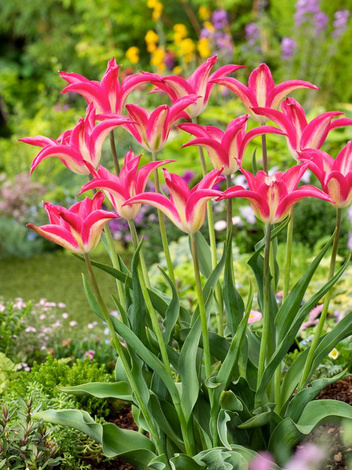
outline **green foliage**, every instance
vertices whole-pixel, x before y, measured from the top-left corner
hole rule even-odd
[[[3,353],[11,359],[16,361],[16,340],[17,338],[25,328],[24,320],[31,310],[31,303],[26,304],[21,301],[5,303],[0,302],[0,352]]]
[[[0,395],[2,394],[9,385],[10,381],[13,377],[15,377],[16,366],[4,353],[0,352]]]
[[[88,382],[109,382],[112,378],[110,374],[107,374],[104,366],[100,366],[95,362],[88,359],[74,361],[70,366],[71,359],[64,359],[58,360],[49,355],[46,362],[40,365],[35,364],[29,373],[20,373],[17,379],[11,382],[8,391],[13,391],[20,396],[25,396],[31,383],[40,383],[43,393],[50,398],[56,398],[61,394],[56,387],[61,386],[73,386]],[[101,400],[90,397],[77,397],[75,405],[86,410],[95,415],[105,416],[109,414],[109,403],[105,400]]]

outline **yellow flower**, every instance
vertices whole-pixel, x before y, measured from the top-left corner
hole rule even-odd
[[[163,9],[163,4],[161,3],[157,3],[153,11],[152,16],[153,20],[156,21],[159,19],[162,13]]]
[[[139,50],[138,48],[133,46],[128,49],[125,54],[132,64],[135,64],[139,62]]]
[[[181,24],[177,24],[173,26],[174,32],[174,43],[178,45],[187,35],[187,29],[185,25]]]
[[[159,40],[159,36],[152,30],[148,30],[148,31],[145,36],[145,40],[147,44],[157,43]]]
[[[148,0],[147,3],[147,7],[153,9],[151,8],[155,8],[155,6],[159,3],[158,0]]]
[[[211,13],[209,9],[207,7],[203,6],[201,6],[198,11],[200,19],[203,21],[204,21],[210,18]]]
[[[215,32],[215,29],[213,25],[210,21],[205,21],[207,22],[203,22],[205,23],[203,24],[205,28],[209,30],[211,32]]]
[[[333,348],[333,349],[329,354],[328,356],[332,359],[335,360],[337,359],[339,355],[339,351],[335,348]]]
[[[151,65],[153,65],[160,71],[161,71],[165,69],[164,56],[165,58],[165,51],[163,47],[160,47],[156,48],[152,55],[152,57],[150,61]]]
[[[182,70],[181,66],[178,65],[173,68],[173,73],[176,75],[180,75],[182,71]]]
[[[195,45],[191,38],[186,38],[180,42],[180,55],[183,56],[183,57],[186,62],[190,62],[192,58],[192,55],[195,51]]]
[[[208,39],[209,38],[203,38],[198,41],[197,47],[200,57],[206,58],[204,57],[210,57],[211,53],[210,43]]]

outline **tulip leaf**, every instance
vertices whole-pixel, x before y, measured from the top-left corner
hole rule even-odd
[[[210,247],[208,243],[199,230],[192,236],[194,236],[197,248],[197,252],[199,261],[199,267],[202,274],[207,280],[212,272],[212,256]],[[190,237],[189,240],[190,242]]]
[[[346,369],[340,373],[330,378],[325,378],[316,380],[312,382],[311,386],[302,390],[295,395],[290,402],[285,415],[286,417],[290,417],[294,422],[298,421],[303,411],[307,404],[315,399],[324,388],[342,378],[346,373]]]
[[[145,330],[146,316],[147,314],[145,302],[140,285],[138,268],[139,262],[139,256],[143,241],[141,241],[135,251],[132,261],[132,304],[128,310],[128,314],[132,331],[138,336],[145,345],[146,343],[146,335]]]
[[[257,147],[255,147],[253,151],[252,158],[252,172],[254,176],[257,174],[258,168],[257,169],[256,155]]]
[[[192,470],[205,470],[206,465],[202,463],[198,463],[191,457],[184,454],[179,454],[174,457],[170,459],[170,463],[172,470],[185,470],[183,469]]]
[[[235,280],[233,270],[232,238],[232,228],[231,226],[225,246],[225,264],[224,275],[223,296],[226,309],[227,325],[233,335],[234,335],[243,316],[244,310],[244,303],[242,298],[235,287]]]
[[[286,226],[287,226],[290,219],[290,216],[288,216],[272,230],[270,240],[273,241]],[[264,248],[265,244],[265,235],[262,240],[261,240],[254,246],[255,252],[261,251]]]
[[[279,344],[265,369],[261,382],[258,389],[258,396],[265,392],[264,391],[276,369],[289,350],[300,327],[306,316],[314,306],[335,283],[341,277],[347,266],[346,262],[345,265],[341,267],[337,274],[332,278],[307,302],[299,309],[296,318],[291,318],[291,313],[289,310],[286,317],[288,317],[286,321],[290,321],[289,329]],[[330,352],[333,347],[331,347],[322,359]],[[291,293],[292,293],[297,285],[296,284]],[[293,305],[297,305],[295,301]],[[286,303],[285,304],[280,308],[283,308]],[[301,280],[297,282],[300,283],[302,279]],[[291,294],[287,299],[288,300]]]
[[[180,305],[177,291],[173,283],[170,278],[163,269],[159,267],[162,274],[168,283],[170,287],[172,294],[171,302],[169,304],[165,312],[163,337],[166,344],[169,344],[171,337],[172,332],[180,314]]]
[[[107,383],[93,382],[75,386],[69,387],[58,387],[59,390],[68,393],[75,395],[88,395],[93,396],[99,398],[113,398],[128,401],[132,401],[132,392],[129,384],[125,382],[121,381],[119,382]]]
[[[193,325],[183,345],[180,353],[178,366],[177,370],[180,376],[182,384],[182,388],[181,405],[187,421],[191,416],[193,408],[198,398],[199,392],[199,383],[197,371],[197,356],[201,332],[201,320],[199,316]]]
[[[84,274],[82,273],[83,286],[87,300],[92,310],[101,320],[105,321],[103,312],[98,302],[94,296],[92,292]]]

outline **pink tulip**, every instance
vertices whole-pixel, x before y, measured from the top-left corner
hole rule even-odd
[[[291,80],[283,82],[276,86],[269,68],[266,64],[262,64],[250,74],[248,82],[248,87],[244,85],[234,78],[228,77],[212,79],[212,82],[225,86],[231,90],[242,102],[247,112],[257,121],[263,124],[269,119],[265,116],[261,115],[255,113],[252,108],[262,107],[274,109],[278,109],[281,102],[288,94],[297,89],[304,88],[319,89],[316,86],[308,82],[300,80]]]
[[[132,197],[143,193],[149,176],[153,170],[174,160],[169,160],[149,163],[145,165],[138,171],[138,166],[142,155],[135,157],[134,153],[130,150],[125,156],[124,161],[124,165],[121,170],[119,176],[114,175],[102,166],[99,166],[97,171],[90,167],[91,171],[95,178],[83,186],[79,194],[94,188],[99,188],[103,190],[118,214],[125,219],[130,220],[134,219],[140,211],[141,204],[128,205],[124,206],[123,204]]]
[[[34,159],[31,166],[31,173],[44,160],[51,157],[58,157],[69,169],[75,173],[87,176],[90,172],[84,162],[88,162],[94,167],[98,166],[101,156],[101,152],[104,141],[110,131],[119,126],[130,122],[130,120],[121,116],[106,120],[95,126],[96,114],[94,105],[90,104],[87,108],[86,117],[80,120],[74,129],[66,131],[56,140],[41,136],[31,137],[27,137],[19,140],[31,145],[38,146],[43,148]]]
[[[300,160],[309,165],[309,167],[316,176],[320,182],[323,190],[331,199],[332,204],[338,208],[343,208],[349,206],[352,201],[352,141],[349,141],[347,145],[343,148],[335,159],[328,154],[320,150],[312,149],[307,149],[299,153]]]
[[[225,132],[224,132],[213,126],[202,126],[192,123],[179,124],[178,127],[196,136],[197,138],[183,145],[183,147],[194,145],[201,146],[207,150],[213,166],[217,169],[223,168],[224,175],[230,175],[234,173],[238,170],[248,143],[254,138],[259,135],[269,133],[284,134],[280,130],[271,126],[261,126],[251,130],[246,134],[246,130],[248,115],[243,115],[230,122]]]
[[[248,199],[257,218],[267,224],[274,224],[279,222],[287,216],[292,206],[301,199],[308,197],[316,197],[324,200],[331,201],[330,197],[320,190],[311,185],[307,185],[297,188],[299,182],[308,165],[297,165],[284,172],[276,172],[273,176],[269,176],[262,170],[258,172],[255,177],[252,173],[243,169],[241,170],[247,179],[249,190],[245,190],[242,186],[235,186],[226,190],[220,199],[224,199],[238,197]]]
[[[108,62],[107,69],[101,81],[96,81],[90,80],[81,75],[73,73],[60,72],[60,76],[66,80],[69,84],[61,93],[74,92],[81,94],[86,100],[88,104],[92,103],[96,106],[97,113],[105,113],[120,114],[122,111],[129,93],[138,86],[145,83],[159,83],[160,77],[156,74],[147,73],[140,75],[129,75],[120,84],[118,75],[120,66],[116,62],[115,57]]]
[[[132,135],[142,147],[151,152],[156,152],[162,149],[166,142],[173,124],[180,118],[188,118],[188,116],[184,111],[190,103],[195,103],[199,97],[191,95],[179,99],[174,102],[172,106],[162,105],[157,108],[149,115],[146,109],[134,104],[127,104],[126,108],[130,118],[135,122],[133,123],[130,122],[123,125]]]
[[[294,159],[298,160],[298,152],[306,148],[314,148],[319,149],[324,142],[329,132],[333,129],[349,125],[352,125],[352,119],[343,118],[332,121],[335,117],[344,114],[337,111],[323,113],[316,117],[308,124],[304,110],[296,100],[292,98],[288,98],[281,103],[282,112],[274,109],[257,107],[252,109],[256,114],[264,116],[277,124],[287,136],[288,145],[291,153]]]
[[[155,91],[161,90],[167,93],[173,103],[180,97],[192,95],[197,95],[201,97],[197,102],[190,105],[186,110],[190,117],[194,118],[200,115],[206,107],[210,96],[211,91],[214,85],[211,81],[220,78],[245,66],[233,65],[226,65],[220,68],[211,75],[210,72],[217,60],[216,55],[207,60],[195,70],[191,76],[187,79],[177,76],[172,76],[162,77],[161,82],[157,84],[158,88]]]
[[[161,194],[153,193],[143,193],[128,200],[125,204],[139,204],[144,203],[155,207],[160,210],[181,230],[189,234],[193,234],[199,230],[204,222],[206,211],[206,202],[223,194],[221,192],[211,189],[215,184],[223,179],[220,175],[223,170],[211,170],[191,191],[181,176],[170,173],[163,168],[166,184],[170,192],[170,199]]]
[[[43,203],[49,218],[50,224],[38,227],[30,223],[26,225],[36,232],[36,233],[76,254],[81,254],[88,253],[96,247],[100,239],[101,233],[105,224],[114,218],[118,218],[118,214],[100,210],[104,197],[103,193],[97,192],[92,199],[87,198],[80,202],[76,203],[68,210],[63,207],[54,205],[50,203]]]

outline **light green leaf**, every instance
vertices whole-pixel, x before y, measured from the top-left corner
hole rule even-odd
[[[87,300],[92,310],[98,317],[104,321],[105,321],[103,313],[99,304],[95,298],[92,292],[84,274],[82,273],[83,286]]]
[[[180,311],[180,305],[177,291],[173,283],[170,278],[163,269],[159,268],[162,274],[168,283],[170,287],[172,294],[171,302],[169,304],[165,313],[163,337],[166,344],[169,344],[171,337],[172,332],[177,321],[179,317]]]
[[[205,278],[209,278],[212,271],[212,264],[211,262],[212,258],[210,246],[203,236],[199,230],[194,235],[197,248],[197,252],[198,254],[200,271]]]
[[[120,381],[122,382],[106,383],[93,382],[75,386],[69,387],[58,387],[59,390],[63,392],[68,393],[75,395],[88,395],[93,396],[99,398],[113,398],[128,401],[132,401],[132,392],[130,387],[128,383]]]

